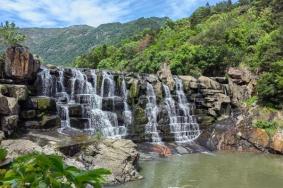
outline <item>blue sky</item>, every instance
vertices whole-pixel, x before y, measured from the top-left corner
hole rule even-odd
[[[64,27],[72,25],[78,25],[85,24],[96,27],[97,26],[104,23],[115,22],[125,22],[136,19],[140,17],[149,17],[153,16],[162,17],[167,16],[173,19],[177,19],[190,16],[197,7],[205,5],[208,1],[211,5],[221,1],[219,0],[0,0],[0,22],[7,20],[15,22],[19,27]]]

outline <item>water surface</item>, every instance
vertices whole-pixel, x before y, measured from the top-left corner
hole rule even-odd
[[[194,154],[179,156],[175,156],[165,159],[153,161],[145,161],[141,163],[142,169],[141,174],[146,178],[142,180],[133,182],[118,186],[114,188],[165,188],[169,187],[174,188],[180,187],[181,188],[283,188],[283,157],[281,156],[263,154],[243,153],[218,153],[209,155],[200,153],[198,154]]]

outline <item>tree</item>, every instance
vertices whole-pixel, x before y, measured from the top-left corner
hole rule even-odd
[[[19,44],[23,42],[25,40],[26,36],[18,32],[18,28],[16,27],[15,23],[6,21],[3,25],[3,23],[1,23],[0,28],[0,43],[4,43],[5,45],[9,45],[14,46]]]

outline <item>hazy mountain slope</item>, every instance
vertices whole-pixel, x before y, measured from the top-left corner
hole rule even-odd
[[[64,28],[24,28],[20,31],[28,37],[25,43],[31,50],[34,53],[41,56],[45,63],[58,64],[62,65],[71,63],[75,57],[87,51],[91,48],[97,45],[106,44],[115,44],[142,31],[146,29],[158,29],[165,24],[168,18],[141,18],[137,20],[122,24],[120,23],[113,23],[105,24],[101,25],[96,28],[85,25],[81,25]]]

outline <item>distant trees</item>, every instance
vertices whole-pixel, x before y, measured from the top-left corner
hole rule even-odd
[[[13,46],[14,46],[23,42],[25,39],[26,38],[25,35],[24,35],[19,32],[18,33],[18,29],[15,24],[15,23],[7,21],[5,23],[1,23],[0,28],[0,43],[2,43],[6,45]]]

